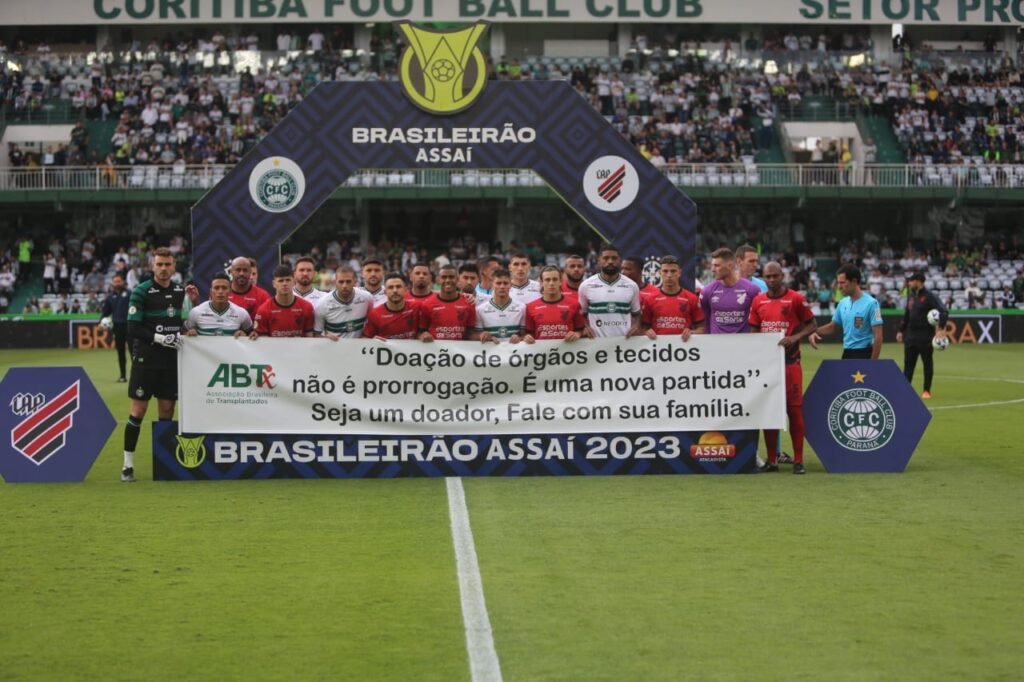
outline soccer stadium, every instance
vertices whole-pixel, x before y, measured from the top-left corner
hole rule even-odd
[[[1024,7],[1020,0],[195,0],[5,0],[0,14],[0,426],[0,589],[0,679],[684,680],[1009,680],[1024,676],[1021,416],[1024,394]]]

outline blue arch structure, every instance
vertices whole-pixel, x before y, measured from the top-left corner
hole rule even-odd
[[[242,254],[255,257],[260,264],[261,283],[269,284],[272,267],[279,260],[279,246],[357,169],[415,169],[444,168],[533,170],[600,235],[616,244],[622,253],[659,258],[667,253],[677,256],[684,268],[683,286],[692,286],[696,267],[696,206],[564,81],[523,82],[491,82],[475,105],[451,117],[431,115],[412,105],[397,82],[321,83],[272,130],[226,177],[206,194],[192,209],[194,262],[197,282],[201,287],[231,259]],[[354,128],[413,129],[432,128],[450,132],[459,128],[505,128],[507,123],[517,130],[532,128],[536,136],[533,142],[437,145],[396,142],[357,143],[353,139]],[[594,161],[611,154],[631,163],[640,183],[635,201],[618,211],[603,210],[586,198],[583,176]],[[260,205],[250,192],[250,176],[257,165],[273,157],[283,157],[299,165],[306,183],[300,200],[283,212],[271,212]],[[416,156],[421,147],[473,147],[471,163],[417,163]]]

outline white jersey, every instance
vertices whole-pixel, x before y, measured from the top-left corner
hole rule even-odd
[[[529,280],[522,286],[512,283],[509,294],[512,301],[519,303],[524,306],[542,297],[540,285],[537,281]]]
[[[313,287],[309,292],[303,293],[297,289],[293,289],[294,294],[299,297],[303,298],[315,307],[319,301],[331,295],[329,293]]]
[[[336,291],[326,295],[316,304],[314,311],[314,332],[318,334],[330,332],[344,338],[361,338],[369,312],[374,306],[372,295],[360,288],[355,288],[351,300],[347,302],[340,300]]]
[[[629,279],[618,275],[615,280],[608,282],[598,274],[585,279],[580,285],[578,296],[582,312],[588,316],[588,322],[596,337],[608,337],[625,336],[632,325],[631,315],[640,313],[639,289],[636,283]]]
[[[492,298],[476,306],[476,325],[473,331],[480,332],[490,332],[495,338],[506,340],[516,334],[522,334],[525,321],[525,314],[526,306],[511,299],[504,308],[497,306]]]
[[[199,336],[217,336],[232,335],[239,330],[247,332],[252,329],[252,321],[245,309],[229,301],[227,309],[219,313],[213,309],[210,301],[206,301],[191,309],[184,324],[185,329],[196,330]]]
[[[387,296],[384,287],[382,286],[375,293],[361,287],[355,287],[355,291],[364,293],[370,296],[373,300],[373,307],[377,307],[387,302]]]

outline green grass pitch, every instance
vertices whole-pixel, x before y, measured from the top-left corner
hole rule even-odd
[[[1024,402],[1024,372],[1024,346],[955,347],[938,356],[934,396],[934,419],[905,475],[826,475],[812,454],[806,477],[773,476],[466,479],[464,485],[497,653],[505,680],[861,680],[1020,679],[1024,674],[1024,455]],[[444,480],[155,483],[151,479],[148,424],[143,430],[134,486],[118,483],[122,436],[120,424],[83,485],[0,485],[0,679],[238,679],[469,680],[469,673]],[[0,366],[83,365],[121,423],[129,404],[109,351],[0,351]],[[805,378],[809,381],[821,358],[838,356],[838,346],[804,353]],[[891,344],[884,355],[895,358],[900,348]]]

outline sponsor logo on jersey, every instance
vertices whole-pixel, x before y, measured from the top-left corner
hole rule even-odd
[[[622,157],[611,155],[598,158],[589,165],[584,174],[583,181],[584,192],[589,202],[598,209],[609,212],[621,211],[631,205],[636,198],[639,190],[639,178],[636,170],[630,162]]]
[[[297,163],[285,157],[274,156],[263,160],[254,167],[249,176],[249,189],[252,200],[263,210],[274,213],[289,211],[301,201],[305,190],[305,178],[303,172]]]
[[[484,21],[467,28],[448,31],[425,29],[404,21],[399,25],[408,43],[400,58],[400,79],[403,92],[415,106],[431,114],[450,115],[465,110],[476,102],[488,82],[484,54],[477,45],[487,27]]]

